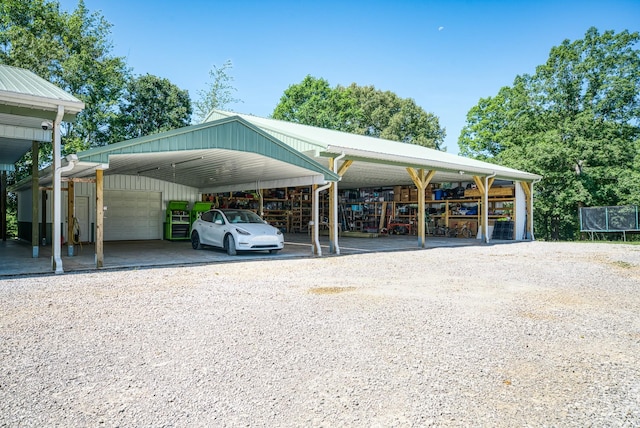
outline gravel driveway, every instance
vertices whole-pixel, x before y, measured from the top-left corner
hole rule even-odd
[[[175,268],[98,272],[0,280],[0,426],[282,426],[303,427],[542,426],[640,427],[640,245],[535,242],[307,259],[258,261]]]

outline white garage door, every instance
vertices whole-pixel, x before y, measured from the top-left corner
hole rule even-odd
[[[161,192],[131,191],[104,191],[104,204],[107,209],[104,213],[104,241],[123,240],[144,240],[163,239],[162,231],[164,216],[162,209]]]

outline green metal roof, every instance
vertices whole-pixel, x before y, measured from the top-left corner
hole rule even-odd
[[[290,122],[217,110],[213,110],[206,120],[214,120],[237,115],[298,150],[319,161],[345,154],[345,158],[356,161],[341,180],[341,187],[364,187],[368,185],[402,184],[409,181],[404,167],[423,168],[437,171],[434,182],[459,181],[466,175],[469,181],[472,175],[486,176],[495,173],[496,177],[511,180],[533,181],[542,178],[538,175],[433,149],[422,146],[332,130]]]
[[[335,181],[340,178],[325,167],[239,117],[232,117],[142,137],[78,153],[79,164],[108,164],[107,174],[143,175],[161,180],[170,181],[202,189],[214,187],[223,181],[227,183],[244,183],[248,181],[318,175],[322,175],[326,181]]]
[[[63,105],[65,109],[65,116],[63,120],[70,120],[84,108],[84,103],[75,97],[29,70],[0,64],[0,112],[46,119],[54,119],[58,105]]]

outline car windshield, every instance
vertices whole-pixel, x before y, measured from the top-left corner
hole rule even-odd
[[[224,213],[230,223],[265,223],[258,215],[251,211],[239,210],[225,210]]]

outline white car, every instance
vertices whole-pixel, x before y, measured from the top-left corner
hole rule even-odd
[[[199,249],[204,245],[222,248],[226,250],[229,255],[235,255],[237,251],[252,251],[267,250],[271,253],[275,253],[284,248],[284,237],[280,230],[268,224],[254,212],[248,210],[234,209],[214,209],[202,213],[192,226],[191,241],[193,249]]]

